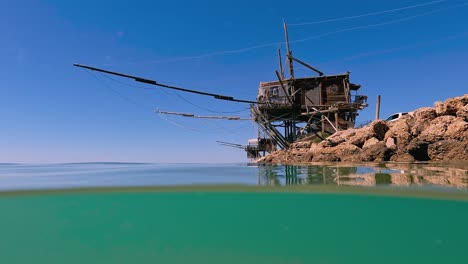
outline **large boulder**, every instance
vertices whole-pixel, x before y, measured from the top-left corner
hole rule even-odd
[[[420,161],[426,161],[430,160],[428,153],[428,147],[429,143],[425,141],[418,138],[414,138],[408,145],[406,149],[406,152],[412,156],[413,156],[415,160]]]
[[[452,139],[457,140],[463,142],[468,142],[468,122],[465,121],[460,118],[457,118],[448,126],[444,136],[445,139]]]
[[[385,142],[387,148],[395,150],[397,149],[397,147],[396,143],[395,138],[391,137],[389,137]]]
[[[468,144],[461,142],[457,140],[442,140],[440,141],[429,145],[428,150],[428,155],[431,160],[439,160],[460,161],[468,161]]]
[[[313,157],[313,154],[309,151],[296,151],[289,154],[287,161],[284,162],[288,163],[304,163],[311,162]]]
[[[386,147],[386,146],[385,142],[379,142],[377,143],[372,145],[368,147],[364,148],[360,156],[361,161],[388,161],[393,154],[393,150]]]
[[[389,129],[389,128],[386,122],[381,120],[373,122],[371,125],[370,125],[374,133],[374,137],[378,139],[380,141],[384,139],[386,133]]]
[[[350,137],[354,136],[358,130],[359,129],[346,129],[348,130],[344,130],[338,131],[329,137],[329,138],[340,137],[348,141]]]
[[[377,138],[373,137],[365,141],[364,146],[363,144],[363,149],[367,148],[378,143],[380,141]]]
[[[333,153],[322,153],[318,155],[313,157],[312,162],[336,162],[340,161],[340,158],[336,155]]]
[[[290,148],[295,149],[311,148],[310,147],[312,142],[310,141],[298,141],[300,142],[296,142],[292,144]]]
[[[438,117],[430,122],[429,126],[418,136],[419,139],[430,143],[438,141],[444,139],[444,136],[449,126],[456,118],[453,116],[448,115],[446,116],[442,116]]]
[[[318,155],[325,147],[326,143],[327,142],[323,141],[319,143],[315,143],[311,144],[311,146],[309,150],[313,155]]]
[[[406,121],[410,120],[406,118],[403,118],[392,123],[390,128],[386,133],[384,139],[385,143],[386,142],[391,138],[393,138],[394,142],[393,142],[396,146],[397,149],[404,151],[406,147],[413,138],[413,136],[411,132],[411,127],[409,123]]]
[[[460,118],[464,119],[464,121],[468,121],[468,105],[465,105],[464,107],[460,109],[456,112],[456,116]]]
[[[414,121],[414,125],[410,126],[411,130],[410,131],[413,137],[417,136],[428,127],[431,121],[437,117],[437,114],[435,109],[430,107],[425,107],[417,110],[413,112]]]
[[[347,140],[348,142],[361,148],[367,140],[368,140],[374,137],[378,139],[380,142],[380,140],[384,140],[385,135],[389,128],[386,122],[381,120],[378,120],[373,122],[369,125],[363,128],[359,129],[356,130],[354,135],[349,137]]]
[[[437,102],[434,104],[436,112],[438,116],[448,115],[452,115],[455,116],[457,112],[458,111],[468,104],[468,94],[463,95],[465,96],[456,97],[447,99],[445,102]]]
[[[360,148],[364,145],[365,141],[373,137],[374,137],[374,132],[372,128],[373,127],[368,126],[358,130],[355,134],[348,139],[348,142]]]
[[[338,157],[339,157],[341,161],[345,161],[354,162],[360,161],[360,155],[362,151],[360,148],[350,143],[345,143],[336,147],[336,151],[335,152],[337,156]]]
[[[332,136],[324,140],[323,146],[326,147],[333,147],[338,145],[346,141],[345,140],[343,137],[339,136]]]

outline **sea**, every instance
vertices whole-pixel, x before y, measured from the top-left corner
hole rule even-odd
[[[27,164],[0,164],[0,263],[48,263],[316,263],[468,263],[468,163],[339,163],[296,166],[246,164],[178,164],[110,163]]]

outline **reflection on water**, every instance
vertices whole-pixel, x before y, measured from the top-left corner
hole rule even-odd
[[[339,163],[331,165],[297,166],[267,165],[258,167],[258,184],[263,185],[273,185],[278,186],[283,185],[314,184],[337,185],[362,186],[422,186],[426,187],[431,186],[435,187],[440,186],[453,187],[461,189],[468,189],[468,165],[462,164],[404,164],[392,163],[353,165],[347,165]]]
[[[260,166],[247,166],[243,164],[140,164],[118,163],[81,163],[77,164],[28,165],[16,164],[0,164],[0,191],[7,190],[57,189],[70,188],[95,187],[165,186],[185,185],[250,185],[273,186],[300,185],[342,185],[365,186],[382,186],[387,187],[402,186],[431,188],[446,187],[460,189],[468,191],[468,164],[426,163],[401,164],[393,163],[367,164],[351,164],[339,163],[308,166],[284,166],[280,165]]]

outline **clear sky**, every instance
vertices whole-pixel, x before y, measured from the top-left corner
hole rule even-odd
[[[276,80],[277,48],[282,48],[284,54],[282,18],[288,23],[292,49],[295,56],[317,67],[328,75],[351,71],[351,81],[362,85],[362,93],[369,95],[369,106],[358,118],[358,123],[374,119],[376,95],[382,95],[381,117],[385,117],[394,112],[409,111],[450,97],[468,94],[468,0],[432,1],[428,0],[356,1],[333,0],[325,1],[201,1],[128,1],[0,0],[0,162],[44,163],[98,161],[164,162],[233,162],[246,161],[244,151],[218,146],[215,141],[220,140],[244,144],[257,135],[250,121],[197,120],[180,117],[156,115],[153,110],[177,111],[205,115],[237,115],[248,117],[248,105],[215,100],[209,97],[165,91],[119,78],[112,80],[102,75],[73,67],[72,63],[81,63],[154,79],[158,81],[255,101],[259,81]],[[314,75],[297,66],[297,75]]]

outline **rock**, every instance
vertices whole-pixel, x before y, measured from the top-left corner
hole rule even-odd
[[[334,154],[331,153],[327,154],[323,153],[316,156],[314,156],[312,160],[312,162],[336,162],[341,160]]]
[[[429,122],[437,117],[437,114],[435,109],[431,107],[423,107],[425,108],[421,108],[415,111],[414,111],[413,115],[417,122],[422,122],[429,121]]]
[[[282,159],[282,163],[304,163],[311,162],[313,157],[313,155],[310,151],[306,151],[298,150],[297,151],[286,153],[285,157]]]
[[[363,149],[367,148],[378,143],[380,141],[377,138],[373,137],[371,138],[366,141],[365,142],[363,146]]]
[[[468,160],[468,144],[455,140],[443,140],[429,145],[428,150],[428,155],[431,160],[441,160],[460,161],[464,161]]]
[[[456,116],[460,118],[464,119],[464,121],[468,121],[468,105],[465,105],[464,107],[460,109],[456,112]]]
[[[360,148],[364,145],[365,141],[371,138],[375,135],[373,130],[372,127],[368,126],[367,127],[361,128],[358,133],[357,133],[349,138],[348,141],[350,143]]]
[[[393,154],[392,150],[387,148],[384,142],[377,142],[377,143],[370,146],[364,149],[363,150],[360,156],[360,157],[362,161],[388,161]]]
[[[435,108],[421,108],[393,122],[376,121],[360,129],[351,129],[338,132],[319,143],[311,143],[313,138],[294,143],[289,149],[274,152],[261,160],[267,163],[290,163],[326,162],[349,161],[353,162],[366,161],[387,161],[406,162],[436,160],[468,160],[468,94],[463,96],[449,99],[444,102],[437,102]]]
[[[435,109],[430,107],[424,107],[426,108],[421,108],[417,110],[413,113],[414,119],[414,125],[409,127],[411,128],[410,132],[414,138],[417,136],[428,127],[431,121],[437,117],[437,115]]]
[[[468,122],[465,121],[460,118],[456,118],[447,128],[446,133],[445,131],[444,138],[447,139],[453,139],[458,140],[462,142],[467,142],[468,140]]]
[[[413,156],[415,160],[420,161],[426,161],[430,160],[430,159],[428,155],[428,146],[429,144],[425,141],[418,138],[416,138],[411,141],[406,149],[406,152],[412,156]]]
[[[384,139],[385,143],[389,138],[394,138],[395,142],[394,142],[396,145],[398,149],[405,149],[406,147],[413,138],[413,136],[411,132],[411,126],[407,123],[408,119],[401,119],[394,122],[391,123],[393,123],[390,128],[385,135]]]
[[[340,133],[340,137],[344,138],[347,142],[348,141],[350,137],[354,136],[356,133],[357,129],[349,129],[347,130],[339,131]]]
[[[310,148],[312,142],[308,141],[303,141],[299,142],[295,142],[294,144],[292,144],[291,148],[299,149],[304,148]]]
[[[387,137],[386,143],[386,147],[390,149],[396,149],[397,147],[395,143],[395,139],[393,137],[389,137],[388,139]]]
[[[371,124],[372,129],[374,133],[374,137],[378,139],[379,141],[384,139],[386,133],[389,129],[389,128],[386,122],[381,120],[380,120],[372,123]]]
[[[339,157],[341,161],[345,161],[354,162],[360,161],[360,155],[362,151],[360,148],[350,143],[345,143],[338,146],[335,153],[336,153],[337,157]]]
[[[458,111],[468,104],[468,94],[463,95],[465,96],[456,97],[447,99],[445,102],[436,102],[435,105],[435,109],[438,116],[451,115],[455,116],[457,112]]]
[[[324,140],[324,147],[333,147],[346,141],[345,140],[345,139],[340,136],[330,136],[330,137]]]
[[[309,150],[314,155],[318,154],[320,152],[325,148],[324,145],[325,144],[323,141],[319,143],[315,143],[311,144],[311,146]]]
[[[440,116],[430,122],[430,125],[419,135],[419,139],[430,143],[438,141],[443,139],[449,125],[455,120],[455,116]]]
[[[402,154],[397,154],[393,155],[390,159],[390,161],[399,162],[414,162],[415,160],[415,158],[411,155],[407,153],[400,153]]]

